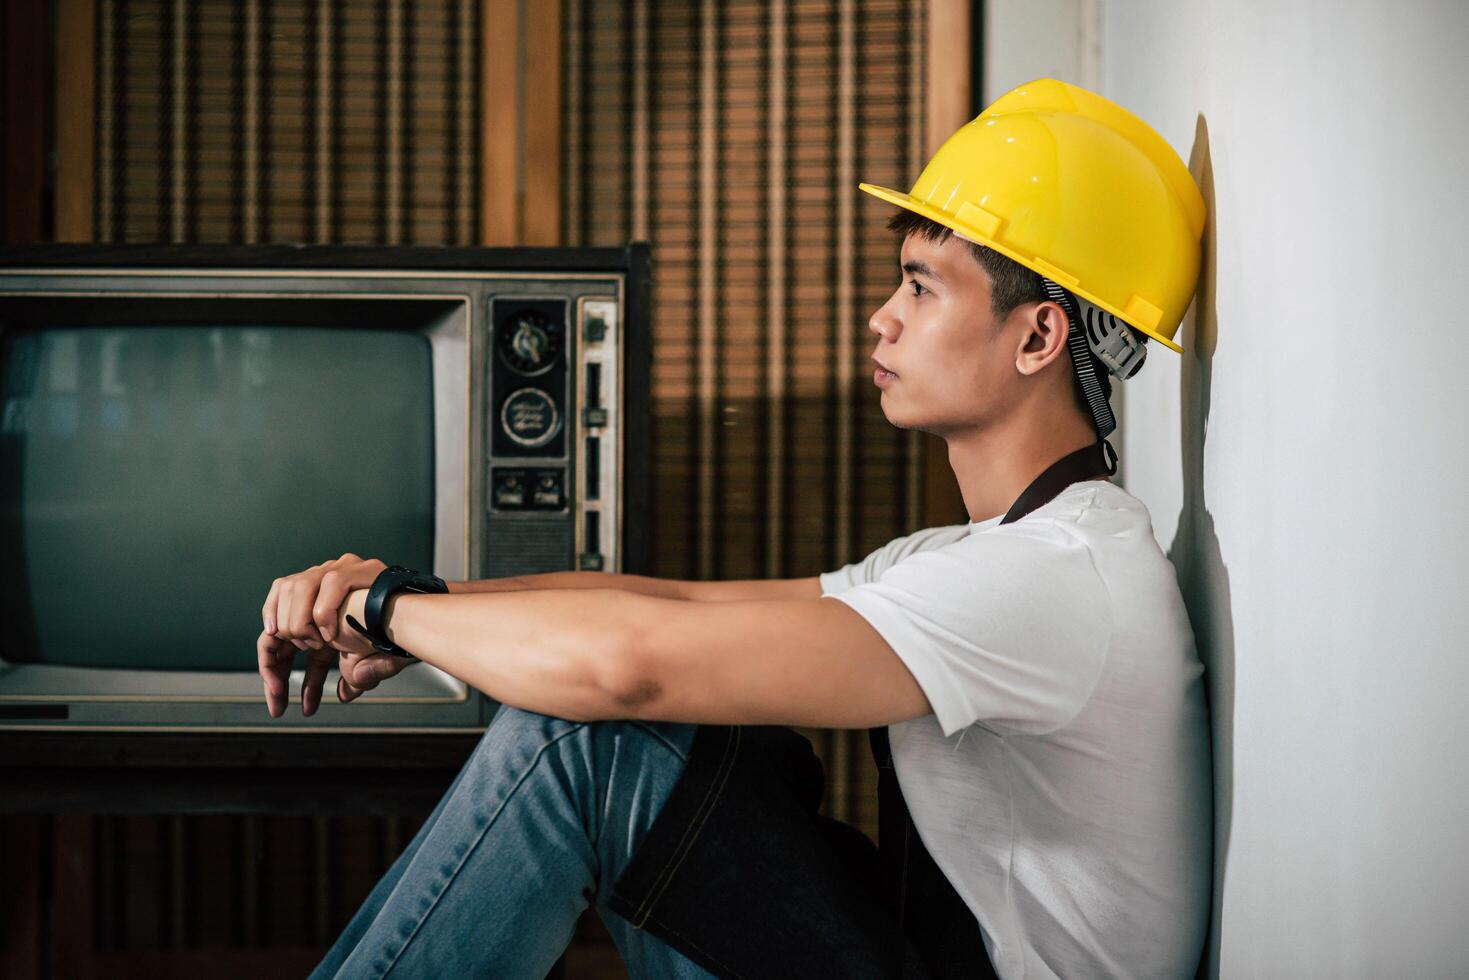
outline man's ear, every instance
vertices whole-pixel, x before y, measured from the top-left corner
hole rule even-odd
[[[1070,328],[1069,319],[1061,305],[1051,301],[1042,301],[1024,316],[1024,325],[1016,355],[1016,370],[1025,375],[1036,374],[1065,352]]]

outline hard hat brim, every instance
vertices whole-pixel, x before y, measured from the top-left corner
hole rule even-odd
[[[949,229],[964,239],[994,250],[1047,278],[1051,278],[1047,271],[1039,268],[1031,258],[1022,255],[957,220],[954,216],[905,192],[863,182],[858,184],[861,190],[884,201],[925,217]],[[1181,346],[1158,332],[1132,323],[1123,312],[1111,303],[1077,285],[1067,285],[1067,289],[1120,319],[1125,323],[1180,354],[1185,353]]]

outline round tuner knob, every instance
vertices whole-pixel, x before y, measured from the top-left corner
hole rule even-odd
[[[502,362],[511,369],[523,375],[534,376],[548,371],[553,365],[562,348],[562,328],[544,314],[534,311],[523,311],[508,320],[498,332],[496,345]]]

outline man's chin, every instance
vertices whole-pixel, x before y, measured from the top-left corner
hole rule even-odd
[[[885,417],[892,426],[901,430],[910,430],[924,432],[931,432],[930,424],[922,420],[911,419],[903,416],[898,416],[885,412]]]

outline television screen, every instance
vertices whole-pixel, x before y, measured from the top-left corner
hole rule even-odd
[[[5,622],[3,660],[64,666],[257,671],[253,653],[264,598],[272,579],[350,552],[426,570],[433,567],[435,486],[433,376],[429,341],[420,331],[204,324],[197,325],[56,327],[30,326],[0,337],[0,621]]]

